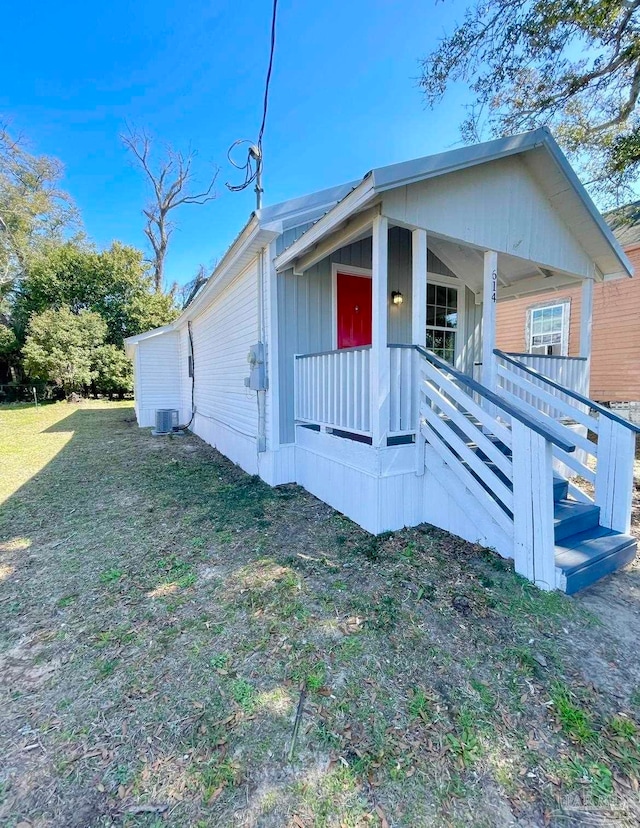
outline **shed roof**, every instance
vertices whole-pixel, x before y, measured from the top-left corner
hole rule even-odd
[[[640,200],[638,200],[611,211],[604,214],[606,220],[618,242],[624,247],[634,246],[640,244]]]

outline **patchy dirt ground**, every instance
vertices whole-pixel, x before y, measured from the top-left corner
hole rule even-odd
[[[295,486],[273,490],[247,476],[195,437],[156,439],[136,428],[131,407],[113,404],[0,408],[0,745],[0,824],[8,826],[249,826],[307,828],[329,826],[629,826],[639,824],[640,727],[640,569],[637,564],[575,598],[538,592],[492,553],[426,526],[375,539]]]

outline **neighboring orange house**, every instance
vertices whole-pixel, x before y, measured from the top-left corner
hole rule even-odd
[[[592,342],[590,382],[590,397],[601,402],[640,402],[640,200],[605,216],[614,233],[634,267],[636,277],[596,283],[593,292]],[[556,354],[567,356],[579,356],[581,288],[577,286],[502,302],[497,305],[497,347],[507,352]]]

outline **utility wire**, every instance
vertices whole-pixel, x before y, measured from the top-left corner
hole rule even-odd
[[[274,0],[273,4],[272,17],[270,48],[270,54],[268,67],[265,84],[265,90],[263,102],[263,114],[262,121],[258,138],[258,146],[261,151],[262,143],[266,120],[268,107],[268,98],[271,78],[274,58],[276,38],[276,28],[277,6],[278,0]]]
[[[245,172],[244,181],[238,185],[233,185],[227,182],[226,187],[233,192],[238,192],[244,190],[258,178],[261,171],[263,155],[262,150],[262,145],[267,116],[270,85],[274,59],[276,40],[277,6],[279,0],[273,0],[269,59],[264,91],[262,119],[257,142],[255,146],[247,139],[240,139],[234,142],[228,150],[227,157],[232,166]],[[234,161],[231,154],[235,147],[245,143],[249,144],[247,160],[244,164],[239,164]]]

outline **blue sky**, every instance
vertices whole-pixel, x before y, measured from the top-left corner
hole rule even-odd
[[[157,150],[166,141],[181,149],[198,149],[197,174],[202,184],[213,166],[219,166],[218,199],[205,207],[185,207],[176,215],[177,227],[167,261],[168,281],[189,281],[200,263],[208,266],[226,250],[254,207],[254,192],[229,193],[223,183],[239,179],[225,158],[229,145],[238,138],[255,138],[259,125],[268,52],[271,0],[200,2],[193,0],[149,0],[82,3],[61,0],[53,4],[10,4],[3,9],[3,78],[0,87],[0,116],[30,139],[32,151],[60,157],[66,168],[64,184],[80,208],[88,235],[101,247],[116,239],[144,248],[142,208],[147,197],[144,180],[118,139],[126,123],[146,129],[157,139]],[[417,84],[419,61],[463,12],[465,3],[428,0],[326,0],[322,3],[280,0],[275,61],[265,139],[265,205],[360,177],[372,167],[440,151],[458,143],[466,89],[453,88],[436,111],[426,111]],[[19,32],[29,32],[27,50]]]

